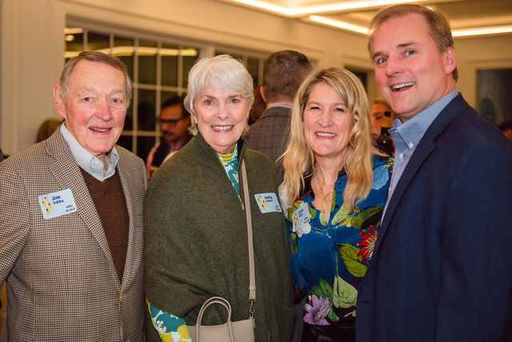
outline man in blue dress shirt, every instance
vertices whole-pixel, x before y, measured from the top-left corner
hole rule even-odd
[[[426,7],[417,5],[399,5],[382,10],[371,22],[369,49],[374,64],[376,81],[382,94],[398,117],[391,132],[395,147],[395,163],[386,206],[372,260],[358,299],[357,337],[359,342],[436,341],[502,341],[511,339],[512,303],[512,194],[512,145],[504,139],[496,128],[484,122],[456,90],[457,66],[453,40],[447,20],[440,14]]]

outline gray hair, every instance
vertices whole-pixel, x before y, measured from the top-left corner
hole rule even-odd
[[[201,91],[209,87],[221,88],[239,93],[240,95],[249,100],[249,108],[251,107],[254,100],[253,79],[243,64],[229,55],[219,55],[214,57],[208,57],[200,59],[192,68],[189,73],[187,94],[185,98],[184,103],[186,110],[192,114],[193,121],[195,121],[196,112],[194,107],[194,103]]]
[[[68,60],[61,73],[59,83],[61,89],[60,96],[65,97],[67,93],[69,80],[74,69],[79,62],[83,60],[93,62],[105,64],[110,66],[117,70],[121,71],[123,73],[125,80],[125,94],[127,107],[131,99],[132,91],[132,85],[125,64],[119,59],[117,57],[96,51],[82,51],[79,55]]]

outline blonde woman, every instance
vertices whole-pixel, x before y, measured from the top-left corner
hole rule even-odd
[[[297,301],[304,303],[302,341],[355,341],[355,321],[358,284],[365,275],[376,237],[377,226],[385,204],[390,177],[391,164],[389,160],[374,154],[371,143],[367,96],[362,85],[355,75],[346,70],[335,68],[330,68],[315,72],[306,79],[299,90],[293,106],[289,142],[283,158],[284,181],[280,189],[283,203],[287,210],[292,249],[291,269]]]

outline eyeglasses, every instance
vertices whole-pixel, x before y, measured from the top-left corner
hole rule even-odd
[[[382,118],[380,117],[384,116],[388,118],[390,118],[392,116],[392,112],[390,111],[385,111],[383,112],[375,112],[374,111],[373,116],[377,118]]]
[[[180,117],[182,118],[174,119],[159,119],[160,126],[161,125],[166,124],[174,126],[178,124],[181,120],[185,119],[185,117]]]

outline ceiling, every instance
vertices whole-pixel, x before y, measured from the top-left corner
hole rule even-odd
[[[281,16],[294,18],[361,34],[367,34],[369,22],[379,9],[397,3],[419,3],[440,10],[448,17],[455,37],[465,37],[483,35],[512,34],[512,0],[383,0],[364,1],[360,0],[227,0],[222,1],[231,3],[260,11],[265,11]]]

